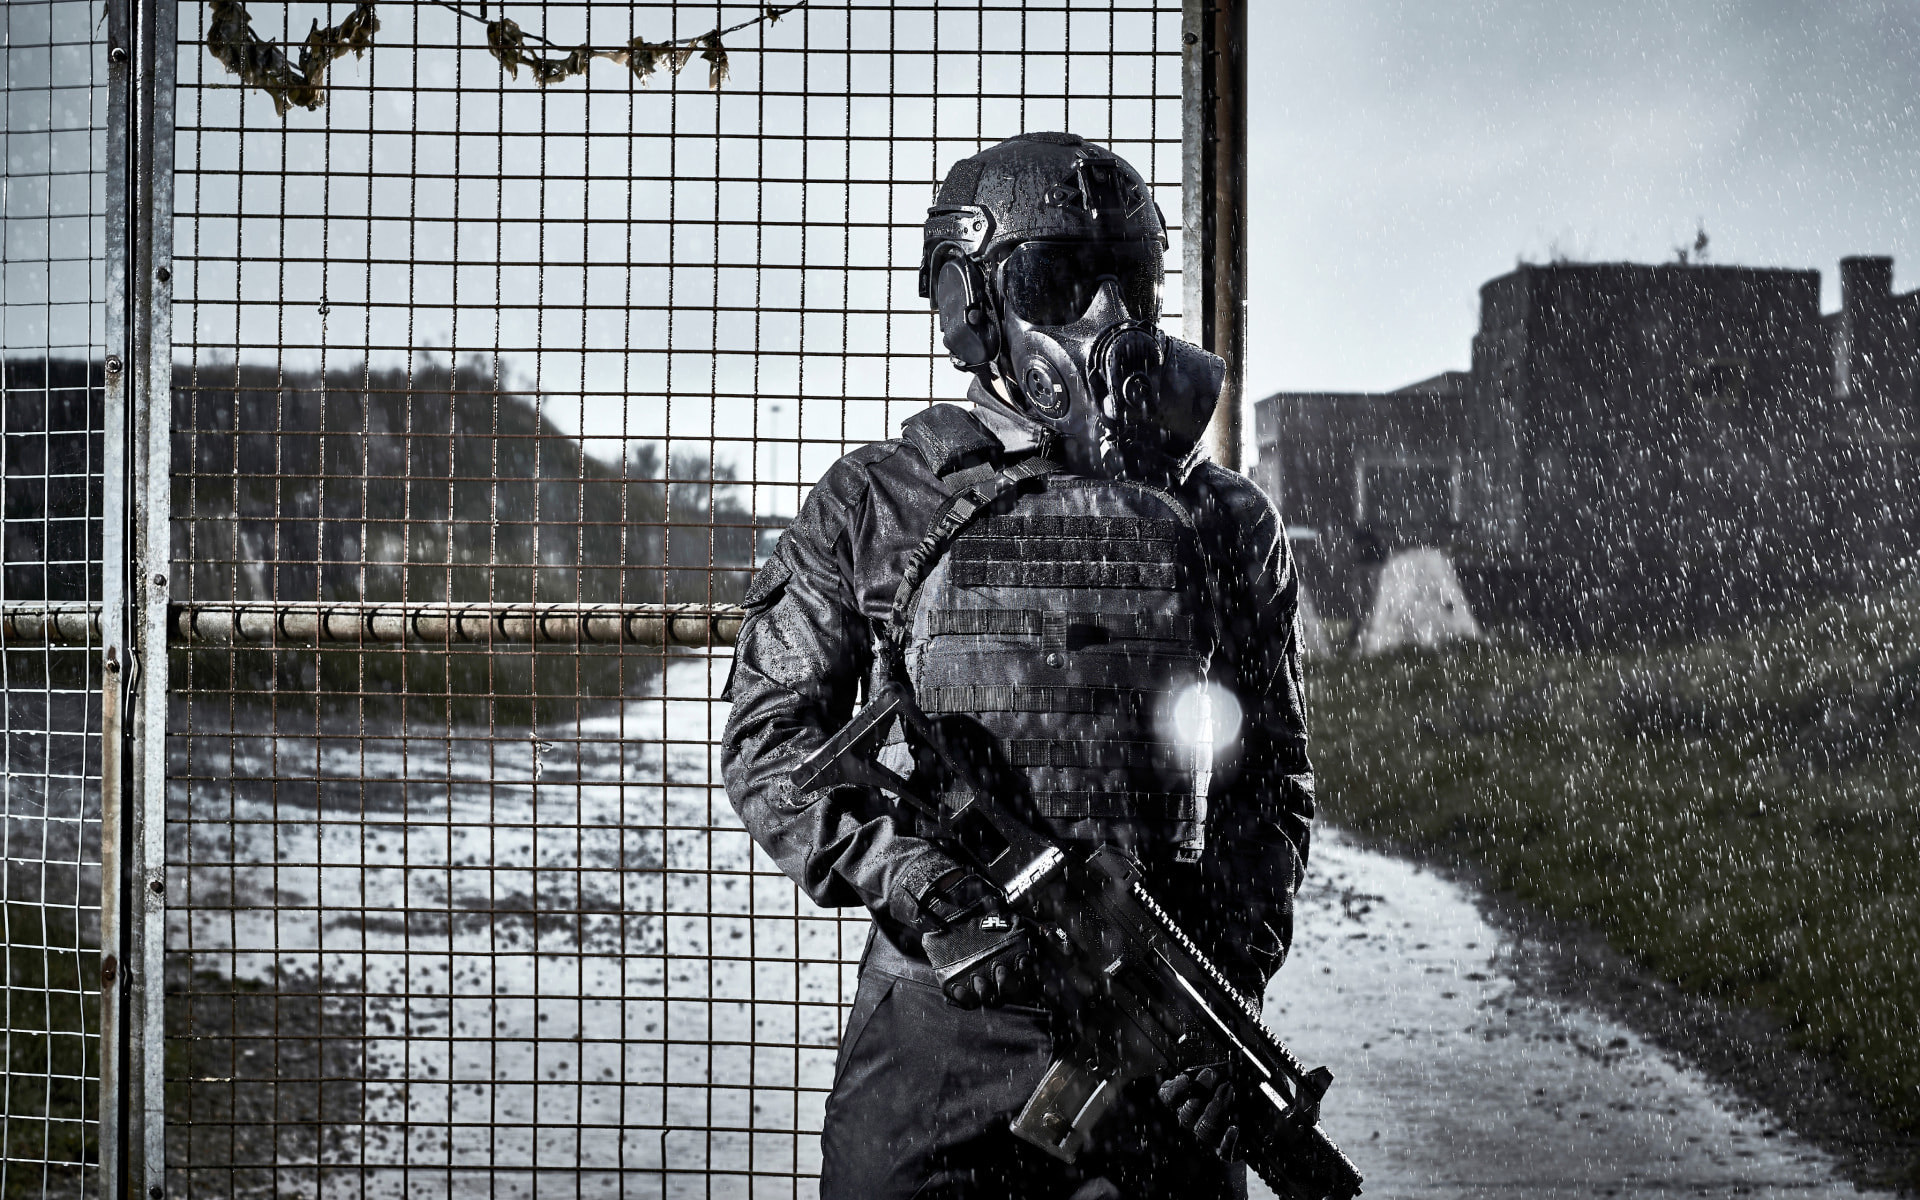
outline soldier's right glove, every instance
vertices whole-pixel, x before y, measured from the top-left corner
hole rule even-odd
[[[943,930],[922,936],[922,947],[935,971],[948,1002],[962,1008],[995,1007],[1028,996],[1035,964],[1033,944],[1017,917],[992,904],[983,911],[962,918]]]
[[[968,919],[985,913],[997,904],[998,895],[986,880],[972,871],[956,867],[936,879],[916,903],[924,921],[923,930],[944,930],[958,926]]]

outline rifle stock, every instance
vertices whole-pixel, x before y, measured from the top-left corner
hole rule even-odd
[[[1011,1127],[1015,1135],[1071,1162],[1128,1081],[1227,1061],[1237,1089],[1233,1116],[1248,1165],[1284,1200],[1346,1200],[1360,1193],[1361,1175],[1318,1127],[1320,1100],[1332,1078],[1324,1067],[1309,1072],[1264,1024],[1258,1003],[1242,996],[1149,893],[1132,859],[1110,846],[1076,859],[977,787],[945,807],[915,793],[909,781],[874,761],[880,742],[895,717],[940,757],[955,781],[968,782],[969,773],[898,684],[882,688],[851,722],[794,770],[793,783],[802,791],[849,784],[882,788],[937,822],[943,845],[989,881],[1038,930],[1037,942],[1051,967],[1050,1000],[1067,1011],[1080,1035],[1062,1058],[1053,1062]]]

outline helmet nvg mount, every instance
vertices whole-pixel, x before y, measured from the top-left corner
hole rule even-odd
[[[1209,419],[1225,373],[1221,360],[1158,329],[1166,226],[1143,178],[1125,160],[1070,133],[1033,133],[1000,143],[952,166],[925,223],[919,293],[933,302],[952,362],[1020,411],[1060,433],[1068,467],[1082,474],[1139,477],[1177,475]]]

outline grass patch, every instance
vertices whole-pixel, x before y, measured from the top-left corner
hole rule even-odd
[[[1597,926],[1615,947],[1685,988],[1777,1014],[1803,1047],[1832,1056],[1874,1097],[1893,1126],[1920,1131],[1920,769],[1920,592],[1825,605],[1804,617],[1693,645],[1586,655],[1551,652],[1499,641],[1436,653],[1314,663],[1309,681],[1323,817],[1363,835],[1415,845],[1473,864],[1548,913]]]

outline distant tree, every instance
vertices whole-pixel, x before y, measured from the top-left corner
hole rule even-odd
[[[752,573],[755,517],[706,455],[676,448],[669,463],[658,441],[630,441],[617,461],[584,454],[581,439],[552,425],[538,395],[506,388],[476,359],[458,366],[291,374],[268,365],[178,366],[174,382],[174,558],[188,574],[183,600],[646,604],[738,602]],[[402,649],[329,648],[293,654],[244,649],[195,651],[191,668],[210,689],[381,692],[483,699],[540,692],[571,698],[627,692],[641,655],[606,653],[606,662],[581,668],[572,647],[448,650],[415,645]],[[536,667],[536,658],[570,656],[567,667]]]
[[[1696,230],[1696,234],[1691,245],[1675,246],[1675,259],[1678,265],[1701,265],[1705,263],[1710,239],[1703,222],[1698,222]]]

